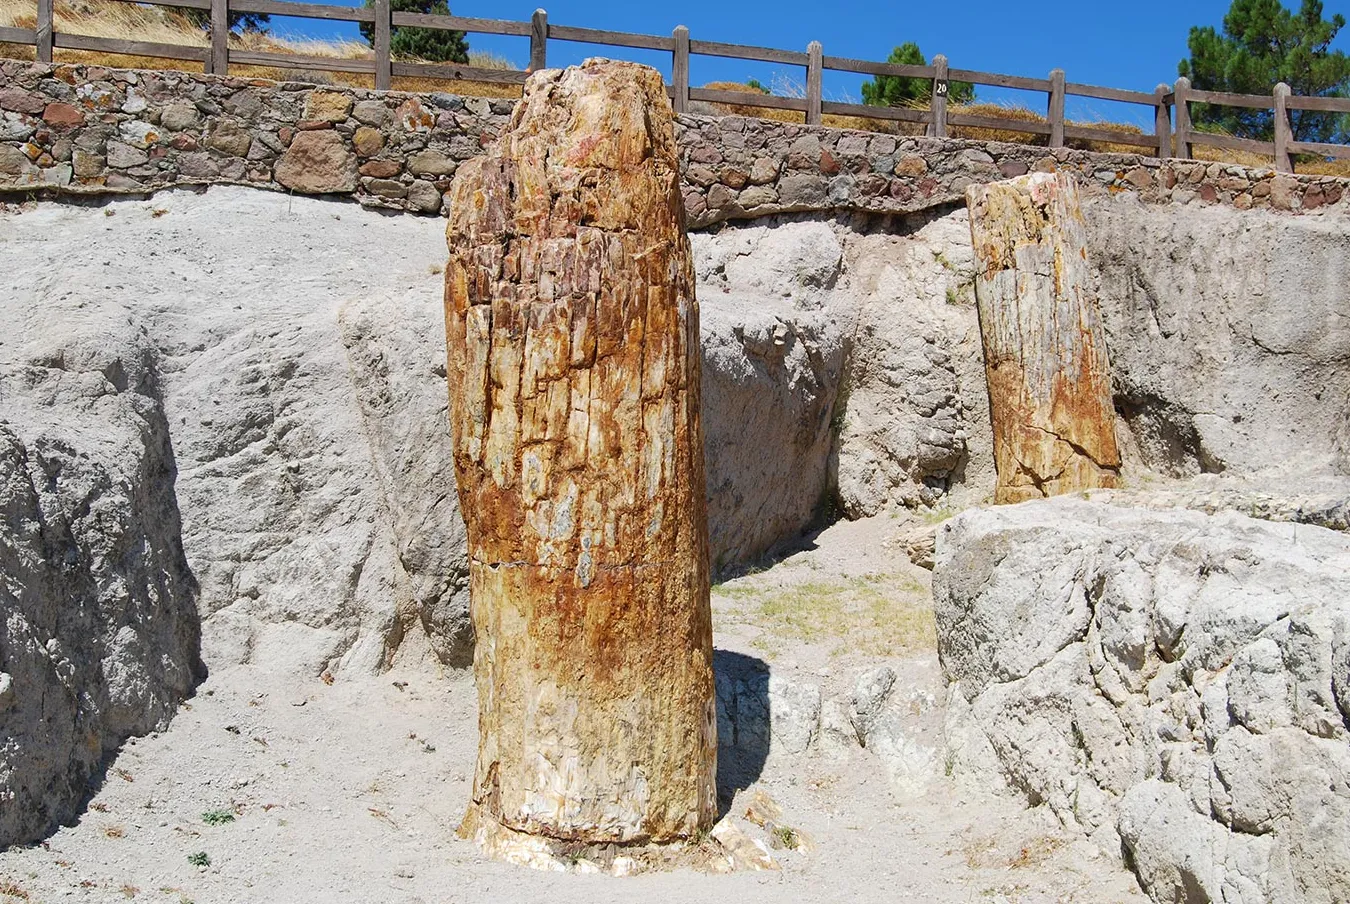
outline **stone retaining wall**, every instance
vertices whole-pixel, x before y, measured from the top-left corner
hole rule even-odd
[[[1173,160],[1129,154],[1109,154],[1006,143],[901,136],[806,126],[735,116],[715,118],[685,116],[679,120],[686,207],[693,227],[731,219],[794,211],[851,210],[885,214],[910,213],[940,205],[965,204],[965,191],[972,183],[986,183],[1038,171],[1070,170],[1079,174],[1086,193],[1134,192],[1150,203],[1221,203],[1242,209],[1265,208],[1288,211],[1310,211],[1334,206],[1339,211],[1350,212],[1350,180],[1332,177],[1296,176],[1231,164]]]
[[[459,162],[477,155],[509,116],[513,101],[321,88],[301,84],[164,71],[122,70],[9,61],[0,63],[0,188],[53,188],[72,193],[144,192],[171,185],[231,182],[310,194],[353,194],[364,203],[435,213],[441,210],[442,194]]]
[[[481,152],[509,118],[513,100],[372,91],[189,73],[0,61],[0,192],[50,192],[76,194],[144,193],[173,185],[229,182],[298,193],[350,195],[364,205],[440,213],[445,189],[459,163]],[[1136,192],[1148,203],[1214,203],[1289,211],[1350,210],[1350,180],[1285,174],[1233,165],[958,140],[897,136],[738,117],[681,116],[676,120],[690,226],[779,213],[845,211],[898,215],[963,202],[966,187],[1033,171],[1074,170],[1090,192]]]

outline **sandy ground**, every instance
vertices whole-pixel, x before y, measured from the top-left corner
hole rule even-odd
[[[811,852],[775,852],[782,868],[774,872],[709,875],[688,871],[624,878],[540,873],[488,861],[453,833],[467,804],[475,747],[475,697],[470,675],[420,666],[362,680],[298,680],[241,666],[211,675],[164,733],[130,742],[112,763],[105,780],[77,825],[59,830],[42,845],[0,853],[0,901],[299,902],[344,900],[382,902],[575,902],[701,900],[769,901],[1142,902],[1133,877],[1041,812],[1009,800],[959,793],[942,776],[920,800],[896,800],[875,757],[859,748],[841,762],[815,752],[793,761],[769,760],[758,781],[738,793],[729,813],[739,818],[752,794],[764,790],[784,808],[784,821],[815,842]],[[883,518],[837,526],[817,538],[817,548],[718,588],[715,598],[716,645],[764,659],[772,669],[821,680],[828,694],[844,689],[861,669],[885,662],[896,668],[903,686],[924,690],[941,683],[932,649],[881,659],[838,647],[846,627],[805,640],[745,603],[806,585],[849,584],[859,571],[890,580],[911,568],[880,544],[896,527]],[[922,612],[923,589],[900,601]],[[751,836],[765,836],[747,821],[737,821]],[[895,567],[880,571],[871,566],[884,557]],[[200,853],[210,858],[207,867],[189,861]]]
[[[783,807],[783,821],[813,841],[812,851],[778,852],[781,870],[714,876],[687,871],[624,878],[540,873],[488,861],[453,833],[466,807],[476,745],[475,698],[470,675],[442,670],[422,659],[379,677],[322,682],[242,667],[216,670],[162,734],[128,742],[77,824],[57,831],[42,845],[0,853],[0,903],[57,901],[247,902],[476,902],[736,901],[1119,902],[1144,900],[1130,874],[1039,810],[1028,810],[1015,800],[977,796],[939,775],[924,796],[914,800],[895,796],[875,755],[858,748],[839,759],[820,753],[769,760],[754,784],[739,791],[728,812],[738,820],[751,796],[764,791]],[[906,525],[885,517],[834,526],[771,566],[714,588],[716,647],[760,660],[776,673],[820,684],[827,697],[846,695],[861,672],[888,663],[916,703],[914,730],[927,744],[940,744],[941,694],[926,571],[912,566],[893,541]],[[294,204],[295,233],[311,254],[260,254],[257,266],[286,266],[286,277],[301,285],[327,277],[336,262],[323,252],[326,235],[351,230],[367,242],[381,239],[401,278],[416,278],[428,265],[398,248],[434,249],[444,224],[436,220],[384,217],[352,205],[268,196],[242,189],[215,189],[221,230],[247,229],[263,208]],[[42,205],[38,210],[0,210],[0,252],[104,219],[100,209]],[[177,206],[173,194],[109,204],[115,216],[144,218],[148,229],[164,228]],[[739,819],[746,832],[762,838],[765,833]]]

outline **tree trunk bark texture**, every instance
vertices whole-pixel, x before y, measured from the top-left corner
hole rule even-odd
[[[1068,174],[1035,173],[1020,178],[968,188],[967,197],[977,270],[976,293],[991,408],[997,480],[995,503],[1012,503],[1093,488],[1117,486],[1120,468],[1107,351],[1087,258],[1083,218],[1076,186]]]
[[[670,107],[658,72],[635,64],[591,60],[581,67],[532,74],[507,130],[487,155],[461,164],[451,187],[445,305],[455,467],[469,545],[480,741],[471,808],[461,830],[508,860],[561,853],[560,845],[659,844],[694,837],[714,822],[716,746],[700,388],[699,318],[681,197]]]

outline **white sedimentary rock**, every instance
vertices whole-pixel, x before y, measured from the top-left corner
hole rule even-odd
[[[948,743],[955,774],[982,786],[1004,784],[1053,809],[1066,823],[1079,825],[1108,852],[1127,851],[1146,889],[1159,901],[1329,901],[1350,899],[1350,538],[1323,528],[1261,522],[1231,513],[1143,512],[1065,499],[960,515],[940,533],[934,584],[941,662],[949,684]]]

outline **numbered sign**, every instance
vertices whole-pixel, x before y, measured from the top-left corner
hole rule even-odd
[[[942,79],[935,82],[935,92],[936,96],[944,98],[948,96],[949,87],[948,80]]]

